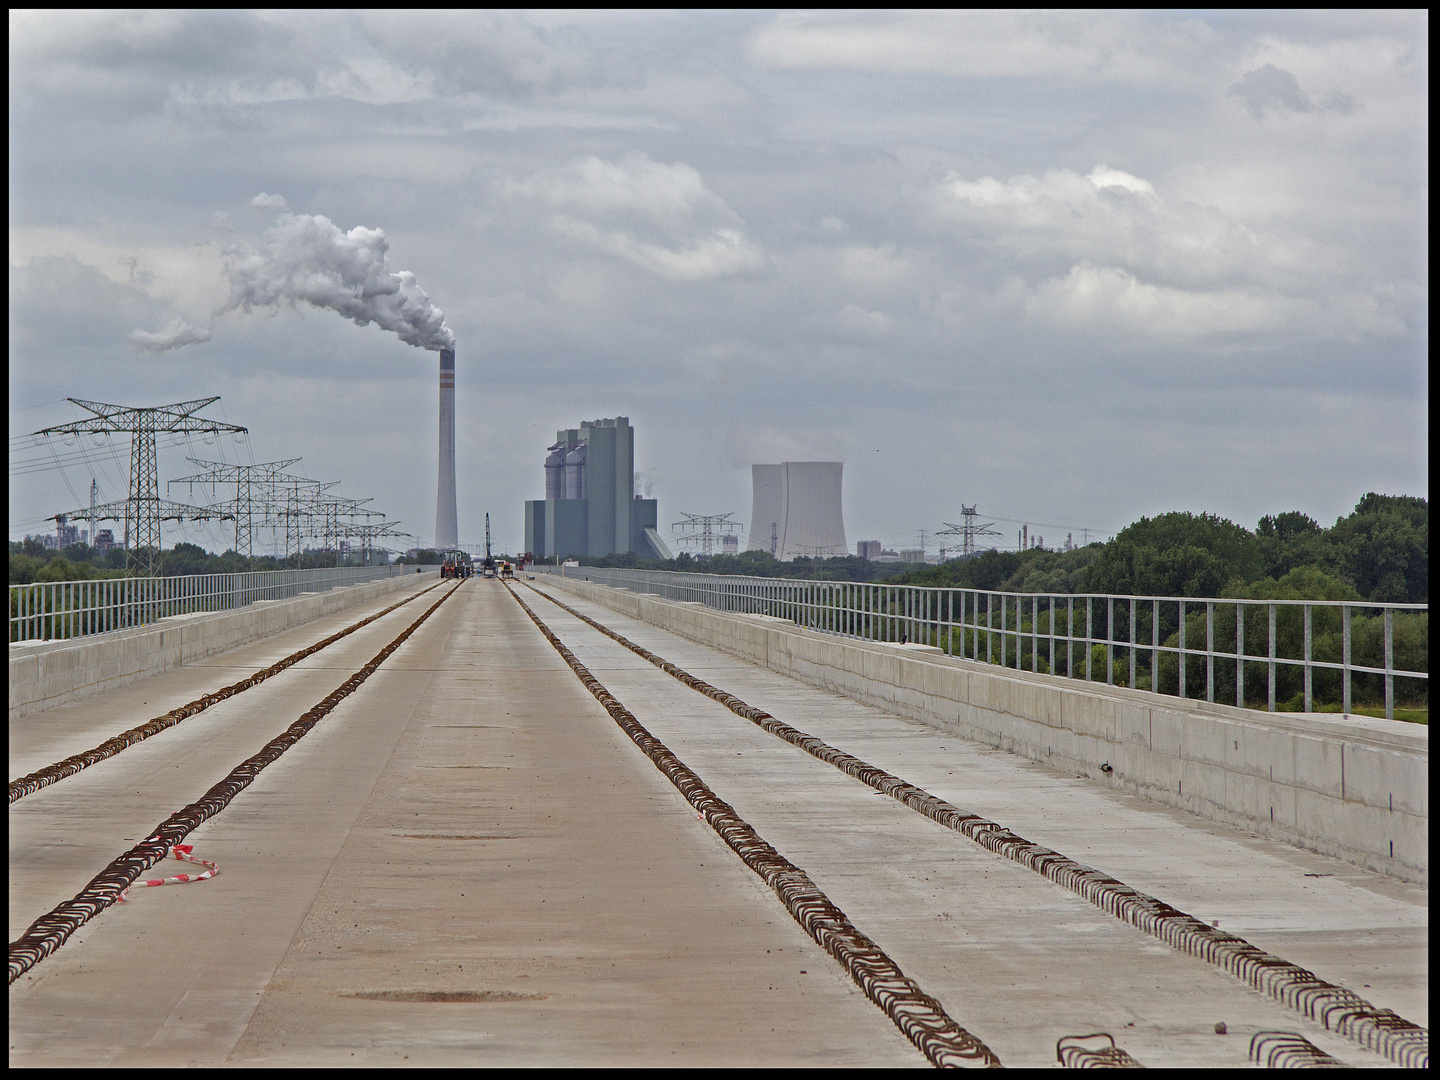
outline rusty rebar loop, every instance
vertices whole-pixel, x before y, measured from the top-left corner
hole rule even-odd
[[[530,586],[526,587],[700,693],[720,703],[739,716],[995,853],[1018,863],[1080,895],[1105,912],[1189,954],[1221,968],[1308,1017],[1405,1067],[1428,1067],[1428,1030],[1387,1009],[1380,1009],[1349,990],[1327,982],[1306,969],[1285,961],[1086,865],[1023,838],[1003,826],[963,810],[906,781],[795,728],[692,675],[545,592]]]
[[[1113,1036],[1104,1032],[1087,1035],[1064,1036],[1057,1040],[1057,1060],[1064,1068],[1144,1068],[1141,1064],[1126,1051],[1115,1043]]]
[[[9,803],[13,804],[22,798],[120,753],[127,748],[170,728],[214,705],[253,687],[317,652],[437,588],[438,584],[421,591],[318,642],[286,657],[274,664],[243,679],[200,697],[165,714],[115,736],[94,748],[45,767],[9,783]]]
[[[1284,1031],[1258,1031],[1252,1036],[1249,1046],[1249,1057],[1257,1064],[1267,1068],[1343,1068],[1348,1066],[1297,1033]]]
[[[73,898],[37,919],[21,937],[9,944],[9,983],[60,948],[77,929],[116,902],[141,874],[160,861],[196,827],[219,813],[265,769],[313,729],[316,724],[352,693],[451,596],[463,586],[463,582],[445,594],[375,656],[326,697],[208,790],[204,796],[173,814],[154,828],[148,838],[115,859]]]
[[[625,732],[725,842],[778,896],[794,919],[819,946],[840,963],[866,996],[889,1016],[898,1029],[937,1067],[967,1066],[999,1067],[999,1059],[984,1043],[953,1020],[938,1001],[919,988],[878,945],[857,929],[802,870],[784,858],[641,723],[607,690],[521,598],[510,590],[512,596],[585,686]]]

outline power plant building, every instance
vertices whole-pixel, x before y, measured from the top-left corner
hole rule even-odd
[[[788,561],[798,557],[830,557],[847,555],[848,547],[845,537],[841,504],[842,462],[788,462],[774,465],[752,465],[753,498],[748,549],[768,551],[778,559]]]
[[[559,430],[545,461],[545,499],[525,502],[525,548],[537,560],[556,557],[599,556],[632,552],[651,559],[673,557],[657,533],[657,500],[634,497],[634,431],[625,416],[584,422],[576,429]]]

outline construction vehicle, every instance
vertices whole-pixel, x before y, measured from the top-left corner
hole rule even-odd
[[[472,575],[474,570],[473,563],[467,553],[459,550],[451,550],[443,553],[440,574],[441,578],[452,578],[463,579]]]
[[[499,577],[502,579],[513,579],[514,573],[514,569],[509,560],[501,560],[499,564]]]

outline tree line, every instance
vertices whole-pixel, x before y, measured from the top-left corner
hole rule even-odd
[[[646,559],[634,553],[579,558],[581,565],[858,582],[886,580],[896,584],[921,584],[1008,592],[1079,593],[1265,599],[1362,600],[1428,603],[1428,504],[1426,498],[1369,493],[1360,500],[1354,511],[1327,528],[1303,513],[1292,511],[1262,518],[1254,532],[1217,515],[1179,511],[1139,519],[1111,539],[1066,551],[1037,548],[1020,551],[989,550],[934,566],[869,561],[856,556],[779,560],[761,550],[698,559],[685,552],[673,560]]]
[[[127,576],[125,551],[118,547],[103,552],[86,544],[73,544],[61,549],[48,549],[35,540],[9,542],[9,584],[17,585],[45,582],[74,581]],[[294,569],[296,562],[267,555],[247,558],[230,549],[217,556],[191,543],[181,543],[156,555],[155,576],[172,576]],[[333,552],[308,552],[300,557],[300,567],[306,569],[344,565],[361,565],[354,557],[343,561]]]

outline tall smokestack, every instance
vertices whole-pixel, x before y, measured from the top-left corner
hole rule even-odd
[[[436,547],[442,550],[456,548],[458,544],[458,527],[456,501],[455,460],[455,432],[454,387],[455,353],[452,347],[439,351],[439,463],[435,536]]]

